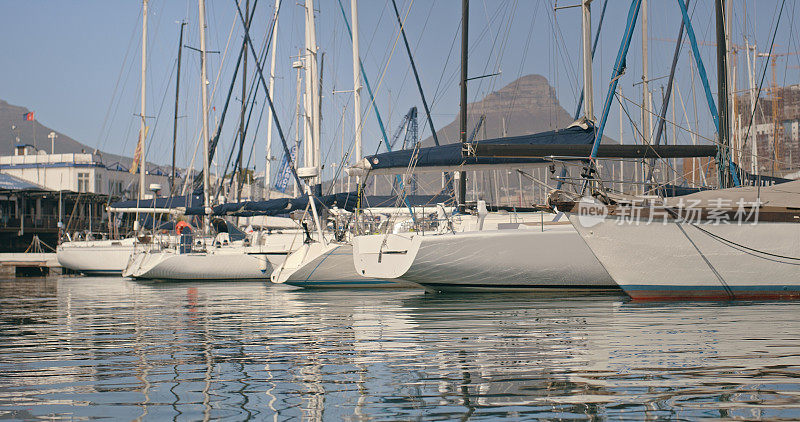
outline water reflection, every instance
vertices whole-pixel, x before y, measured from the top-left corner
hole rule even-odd
[[[701,418],[798,418],[800,305],[793,303],[682,304],[636,304],[619,297],[540,298],[514,295],[428,295],[418,291],[308,291],[256,283],[143,283],[111,278],[66,278],[58,280],[0,280],[0,417],[74,419],[108,416],[124,419],[178,420],[239,419],[407,419],[423,417],[440,419],[539,418],[688,419]]]

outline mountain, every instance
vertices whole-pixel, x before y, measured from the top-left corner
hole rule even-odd
[[[532,74],[521,77],[498,90],[491,93],[481,100],[468,105],[468,137],[482,115],[487,116],[483,126],[477,135],[477,139],[502,137],[504,124],[507,136],[514,136],[534,133],[566,127],[575,120],[559,103],[554,89],[543,75]],[[436,131],[441,144],[458,142],[459,126],[458,117],[452,122]],[[432,137],[423,140],[423,145],[428,146],[434,145]],[[425,121],[425,117],[422,113],[419,118],[421,126]]]
[[[63,133],[43,125],[38,120],[30,121],[25,120],[25,116],[30,110],[24,107],[10,104],[0,99],[0,155],[13,155],[15,144],[26,144],[35,145],[38,149],[51,153],[51,140],[47,137],[51,132],[55,132],[57,136],[54,143],[54,153],[99,153],[102,161],[107,166],[118,162],[128,169],[132,162],[132,158],[103,152],[80,142]],[[158,167],[148,162],[148,170],[152,171]]]

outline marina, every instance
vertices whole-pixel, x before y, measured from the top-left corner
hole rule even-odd
[[[8,76],[0,84],[0,407],[0,419],[19,420],[455,420],[596,420],[800,420],[800,131],[800,44],[796,5],[785,1],[709,0],[476,1],[232,0],[227,2],[139,0],[124,4],[15,4],[0,26]],[[7,40],[30,36],[35,53]]]
[[[623,295],[538,297],[500,294],[429,295],[417,290],[316,291],[254,282],[232,283],[151,283],[109,277],[0,280],[0,330],[5,338],[0,353],[0,411],[5,419],[88,419],[92,418],[181,420],[218,419],[463,419],[490,420],[499,419],[798,419],[795,398],[799,391],[797,357],[800,352],[798,303],[639,303],[627,301]],[[750,327],[751,334],[742,334],[741,326]]]

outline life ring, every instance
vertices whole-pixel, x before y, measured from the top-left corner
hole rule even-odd
[[[180,221],[176,224],[175,228],[176,234],[180,235],[181,233],[182,235],[182,230],[184,227],[188,227],[191,231],[192,229],[192,228],[190,224],[185,221]]]

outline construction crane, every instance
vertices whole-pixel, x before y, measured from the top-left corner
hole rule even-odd
[[[405,134],[401,149],[406,149],[417,144],[418,140],[418,112],[416,107],[411,107],[402,119],[400,124],[392,136],[389,143],[393,151],[395,146],[401,135],[405,130]],[[408,192],[412,195],[416,194],[417,186],[415,175],[409,175],[404,183]],[[397,177],[393,182],[393,192],[399,192],[400,188],[400,182]]]
[[[756,57],[765,57],[771,59],[771,77],[770,90],[773,127],[773,167],[772,165],[773,176],[777,175],[780,152],[782,148],[780,131],[778,130],[779,123],[782,118],[781,114],[780,93],[780,89],[777,83],[776,74],[777,58],[800,54],[800,51],[776,53],[758,53]]]
[[[417,117],[418,113],[416,107],[412,107],[402,119],[400,124],[390,140],[390,145],[392,150],[395,150],[395,145],[399,139],[400,136],[405,129],[405,135],[401,149],[406,149],[407,147],[415,145],[418,140],[418,124]]]

